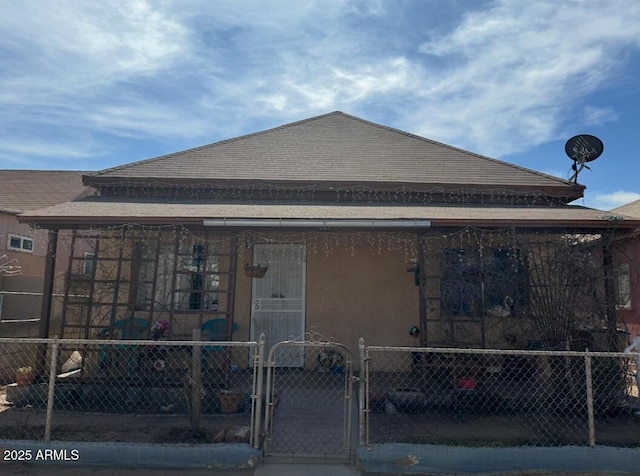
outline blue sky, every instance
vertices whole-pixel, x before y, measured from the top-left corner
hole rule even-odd
[[[580,174],[579,181],[588,187],[581,204],[608,209],[640,198],[639,167],[635,147],[640,94],[640,3],[636,0],[310,0],[288,1],[262,0],[102,0],[98,2],[79,0],[0,0],[0,168],[23,169],[97,170],[234,137],[337,110],[455,146],[565,178],[570,176],[571,162],[564,152],[564,142],[574,134],[596,134],[606,145],[603,156]]]

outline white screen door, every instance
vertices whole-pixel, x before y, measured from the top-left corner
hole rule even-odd
[[[266,334],[265,355],[267,355],[272,346],[281,341],[294,339],[303,335],[305,331],[305,287],[306,259],[305,246],[296,244],[255,244],[253,252],[253,265],[269,265],[268,269],[263,278],[252,278],[252,340],[257,341],[261,333]],[[278,358],[278,365],[285,367],[303,367],[304,356],[302,347],[290,347],[286,356],[282,355]]]

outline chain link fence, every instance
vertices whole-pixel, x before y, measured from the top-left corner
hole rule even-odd
[[[469,446],[528,446],[603,445],[626,447],[640,447],[640,407],[637,384],[634,378],[636,364],[626,353],[522,351],[385,347],[362,347],[365,372],[362,388],[366,396],[364,416],[365,422],[361,439],[364,444],[396,442]]]
[[[254,342],[144,341],[21,339],[0,339],[0,367],[13,369],[12,375],[5,375],[0,390],[0,433],[6,438],[43,440],[100,441],[175,443],[240,442],[253,443],[254,428],[252,422],[256,391],[257,360],[261,346]]]
[[[348,438],[359,428],[361,446],[377,443],[412,443],[469,446],[640,446],[640,411],[635,354],[590,352],[520,351],[361,346],[359,393],[351,393],[351,358],[345,347],[332,343],[309,342],[284,344],[265,360],[263,342],[241,342],[90,340],[0,338],[0,368],[12,370],[0,376],[0,434],[9,439],[180,443],[246,442],[260,448],[265,437],[268,454],[332,456],[348,454],[353,446]],[[300,358],[300,365],[280,365]],[[359,409],[360,421],[350,417]]]

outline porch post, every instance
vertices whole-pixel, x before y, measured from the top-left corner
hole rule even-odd
[[[425,260],[423,236],[422,232],[418,231],[417,233],[418,243],[418,282],[419,302],[420,342],[422,347],[428,346],[427,323],[427,302],[426,298],[427,288],[427,274]]]
[[[48,247],[45,262],[43,293],[43,297],[41,306],[39,336],[41,338],[48,338],[50,329],[50,319],[53,302],[53,296],[54,292],[56,257],[58,238],[58,229],[48,231]]]
[[[613,258],[611,247],[611,241],[607,240],[603,243],[602,249],[605,286],[605,300],[606,314],[608,350],[612,352],[617,352],[621,350],[618,348],[617,333],[616,296],[616,288]]]
[[[50,330],[50,321],[53,304],[53,299],[55,279],[56,256],[58,240],[58,229],[48,230],[48,246],[45,261],[43,292],[41,306],[39,333],[39,338],[48,338]],[[37,349],[35,367],[37,377],[43,376],[46,368],[47,348],[47,343],[41,343],[36,346]]]

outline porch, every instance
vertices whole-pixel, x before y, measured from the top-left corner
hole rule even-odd
[[[558,349],[575,348],[586,329],[611,329],[608,339],[615,341],[617,289],[612,283],[617,275],[611,258],[616,248],[615,232],[573,230],[459,229],[402,231],[342,230],[338,231],[208,230],[179,227],[122,227],[68,233],[69,242],[57,241],[54,249],[70,249],[69,263],[59,263],[58,279],[47,283],[63,298],[44,307],[41,332],[66,338],[133,340],[158,338],[156,326],[163,326],[161,340],[188,340],[198,328],[206,339],[216,341],[254,341],[264,332],[268,349],[280,341],[301,335],[314,328],[356,351],[359,338],[390,345],[528,349],[535,345]],[[610,341],[599,348],[606,351],[620,347]],[[300,359],[287,365],[302,366]]]

